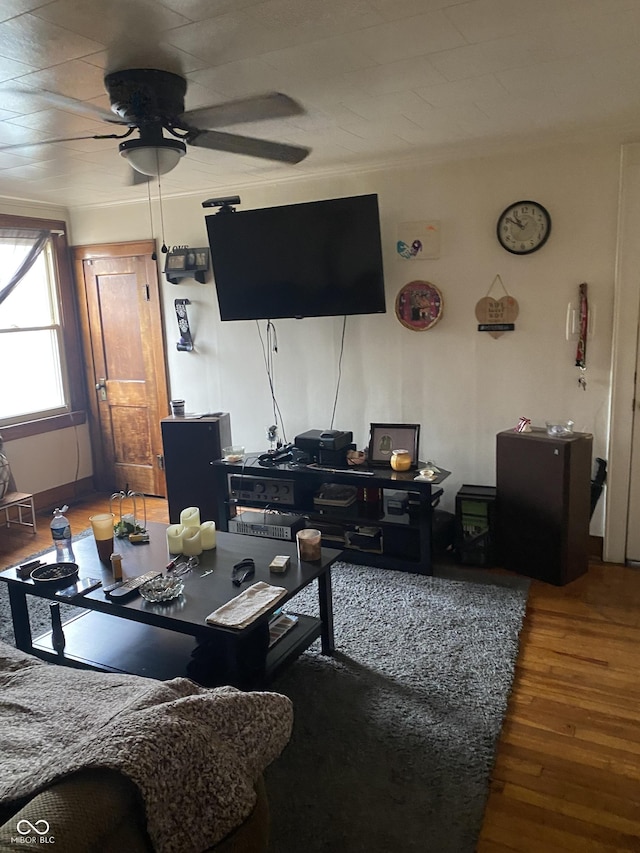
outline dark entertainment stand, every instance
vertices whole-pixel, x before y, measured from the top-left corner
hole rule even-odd
[[[390,468],[350,469],[325,468],[284,463],[274,467],[261,467],[257,453],[247,455],[242,463],[216,461],[211,464],[217,507],[217,529],[229,531],[229,520],[248,518],[269,523],[272,512],[302,517],[303,525],[321,530],[323,546],[343,549],[342,558],[348,562],[432,575],[431,546],[432,502],[441,491],[438,487],[451,473],[441,469],[433,481],[415,480],[422,463],[414,471],[396,472]],[[357,501],[350,506],[316,505],[313,499],[326,484],[357,488]]]

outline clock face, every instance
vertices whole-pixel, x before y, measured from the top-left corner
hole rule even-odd
[[[536,202],[528,200],[513,203],[500,215],[497,225],[497,236],[500,243],[507,251],[520,255],[528,254],[542,247],[547,240],[551,229],[551,221],[549,213],[543,206]]]

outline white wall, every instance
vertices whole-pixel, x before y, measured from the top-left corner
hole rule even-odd
[[[495,434],[527,416],[537,425],[556,418],[573,418],[577,430],[594,433],[594,456],[606,457],[610,379],[610,358],[619,156],[616,144],[588,144],[518,152],[494,157],[275,184],[241,190],[242,209],[371,192],[379,193],[388,310],[385,315],[348,317],[341,389],[333,427],[352,431],[359,448],[366,444],[370,422],[419,422],[422,426],[420,456],[451,470],[442,506],[451,509],[461,483],[495,484]],[[234,440],[255,451],[266,447],[265,428],[274,421],[260,342],[255,322],[220,323],[213,282],[170,285],[162,275],[171,395],[186,398],[188,411],[229,411]],[[278,352],[274,356],[277,397],[289,441],[299,432],[328,426],[333,408],[342,318],[277,320]],[[71,211],[71,241],[74,245],[149,238],[149,211],[144,187],[140,204]],[[553,222],[549,243],[529,257],[512,256],[500,247],[495,236],[496,218],[510,202],[531,197],[549,209]],[[237,193],[238,187],[206,186],[198,196],[163,200],[165,243],[207,246],[203,199]],[[403,327],[394,316],[394,299],[402,284],[417,278],[429,280],[443,291],[444,318],[429,331],[417,333]],[[521,307],[515,331],[496,339],[476,331],[475,303],[488,292],[497,273]],[[588,343],[587,392],[578,388],[574,341],[565,341],[566,304],[577,301],[578,284],[586,280],[596,328]],[[442,224],[441,256],[438,260],[404,261],[395,254],[396,224],[421,219],[439,219]],[[190,298],[189,317],[196,345],[194,353],[177,352],[174,298]],[[602,534],[601,508],[592,525],[593,534]]]
[[[10,464],[18,489],[35,494],[92,476],[92,465],[90,439],[87,423],[69,428],[58,430],[27,438],[17,439],[6,443],[4,449]]]

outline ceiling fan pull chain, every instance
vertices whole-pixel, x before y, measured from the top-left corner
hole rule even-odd
[[[161,250],[163,254],[168,254],[168,249],[165,239],[164,223],[162,201],[161,178],[159,168],[158,170],[158,191],[160,211],[161,226],[162,244]]]
[[[151,238],[155,244],[154,225],[153,221],[152,204],[150,188],[150,181],[147,181],[148,201],[150,224],[150,228]],[[155,261],[157,260],[157,255],[155,249],[152,255],[152,260]]]

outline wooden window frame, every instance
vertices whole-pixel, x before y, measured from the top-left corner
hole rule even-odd
[[[0,427],[4,442],[78,425],[86,421],[87,397],[76,293],[73,278],[73,269],[66,235],[67,225],[66,221],[0,214],[0,228],[29,228],[57,232],[52,241],[53,257],[55,265],[59,295],[60,322],[69,390],[69,411],[59,415],[37,418],[27,421]]]

